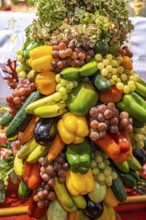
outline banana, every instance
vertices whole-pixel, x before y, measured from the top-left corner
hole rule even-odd
[[[111,207],[115,207],[120,203],[116,198],[110,187],[108,187],[107,190],[106,194],[103,201],[107,206]]]
[[[18,158],[17,154],[16,153],[14,160],[14,170],[16,174],[18,177],[22,177],[23,175],[23,171],[24,167],[23,160]]]
[[[37,146],[29,155],[26,160],[27,160],[27,162],[32,164],[38,162],[40,157],[41,157],[45,156],[48,152],[49,151],[49,147],[44,146],[40,145],[37,145]]]
[[[77,208],[81,209],[85,209],[87,205],[87,203],[85,199],[82,195],[78,195],[80,196],[71,196],[73,201],[77,207]]]
[[[18,151],[17,155],[19,159],[26,159],[31,152],[36,148],[38,144],[36,142],[34,138],[33,137],[30,141],[23,145],[19,151]]]
[[[135,171],[139,171],[143,168],[142,167],[138,160],[133,156],[131,158],[130,156],[127,160],[130,170],[131,169]]]
[[[42,106],[35,109],[34,110],[34,114],[42,118],[50,118],[59,116],[67,112],[66,105],[65,103],[59,102],[59,103],[52,105],[46,106]]]
[[[99,220],[116,220],[116,217],[114,209],[112,207],[108,206],[107,205],[103,203],[104,207],[103,205],[103,211],[102,215],[97,219]]]
[[[46,106],[51,105],[52,105],[56,103],[57,103],[56,98],[55,100],[56,94],[57,92],[53,94],[46,97],[40,99],[29,104],[25,109],[26,113],[31,114],[33,114],[34,110],[39,107],[42,107],[48,105]]]
[[[64,209],[69,212],[73,212],[77,211],[77,208],[68,192],[64,184],[59,183],[58,179],[56,176],[54,179],[55,181],[54,190],[56,193],[58,200]]]

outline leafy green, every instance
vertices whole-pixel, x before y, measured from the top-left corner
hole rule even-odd
[[[13,183],[16,184],[17,182],[17,177],[14,171],[13,165],[14,157],[13,153],[11,151],[11,153],[8,157],[7,159],[2,159],[0,156],[0,202],[4,202],[5,200],[5,193],[8,186],[8,183],[9,177]],[[4,144],[0,146],[0,147],[4,148],[11,149],[9,143],[10,142],[5,142]]]

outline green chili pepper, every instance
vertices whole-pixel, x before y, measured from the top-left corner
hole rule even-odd
[[[25,42],[22,54],[24,58],[29,58],[29,52],[33,49],[42,45],[43,45],[43,42],[42,41],[36,42],[37,41],[32,42],[34,41],[28,41],[27,39],[27,42]]]
[[[130,117],[131,117],[135,120],[137,121],[135,122],[140,122],[142,124],[146,122],[146,102],[141,96],[134,92],[131,93],[123,95],[122,101],[118,102],[117,104],[117,108],[122,111],[127,111],[129,113]]]
[[[90,144],[86,141],[83,142],[79,144],[73,144],[67,145],[66,155],[68,162],[70,165],[70,167],[71,171],[76,173],[79,172],[82,174],[83,174],[87,173],[90,167],[91,161],[91,148]]]

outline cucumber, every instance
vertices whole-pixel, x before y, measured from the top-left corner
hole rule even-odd
[[[132,189],[136,186],[137,180],[129,173],[131,172],[127,173],[120,173],[120,176],[124,185]]]
[[[9,115],[9,112],[6,112],[3,116],[0,121],[0,125],[4,127],[8,126],[8,124],[12,121],[13,117],[10,113]]]
[[[111,87],[110,84],[109,80],[105,77],[100,74],[95,74],[93,77],[93,83],[98,90],[101,91],[108,91],[110,88]]]
[[[136,171],[132,170],[130,170],[129,173],[135,178],[137,182],[140,180],[140,176],[138,175]]]
[[[123,184],[120,176],[118,170],[113,166],[115,165],[110,164],[111,167],[113,171],[117,173],[118,174],[116,179],[113,180],[112,183],[111,189],[113,193],[118,201],[123,202],[126,200],[127,196],[127,194],[125,188]]]
[[[6,137],[9,138],[10,138],[16,135],[22,128],[29,119],[30,119],[31,115],[30,115],[25,112],[25,107],[26,109],[27,105],[43,97],[38,91],[31,93],[30,95],[19,110],[15,116],[12,120],[7,128],[6,133]]]

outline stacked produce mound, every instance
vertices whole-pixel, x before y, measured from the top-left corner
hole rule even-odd
[[[10,141],[15,153],[14,166],[15,173],[21,180],[18,191],[20,198],[30,197],[28,216],[39,219],[46,215],[49,220],[87,220],[91,219],[102,220],[112,220],[117,219],[113,208],[127,199],[126,187],[133,189],[139,180],[139,172],[146,161],[145,153],[143,149],[146,136],[146,82],[134,72],[132,64],[132,54],[125,42],[128,34],[134,28],[129,20],[124,0],[53,0],[39,0],[35,1],[38,10],[37,13],[38,17],[26,28],[26,40],[21,50],[17,51],[17,62],[9,60],[5,70],[9,70],[9,77],[5,78],[13,90],[12,95],[6,98],[10,111],[4,115],[0,124],[7,127],[6,136]]]

